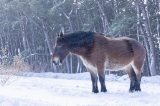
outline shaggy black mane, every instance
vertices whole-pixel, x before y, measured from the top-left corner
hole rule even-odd
[[[68,34],[65,34],[63,37],[67,43],[67,44],[69,48],[80,47],[91,47],[93,45],[95,32],[89,31],[76,31],[76,32]]]

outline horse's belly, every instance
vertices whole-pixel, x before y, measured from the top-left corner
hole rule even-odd
[[[126,63],[122,63],[117,61],[106,61],[104,65],[106,70],[113,71],[117,71],[125,69],[127,66],[131,64],[130,62]]]

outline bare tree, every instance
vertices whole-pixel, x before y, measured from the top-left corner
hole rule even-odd
[[[139,6],[141,10],[143,15],[143,19],[144,23],[145,31],[147,35],[148,40],[150,48],[149,49],[149,53],[148,51],[149,55],[150,59],[149,58],[150,63],[150,67],[151,73],[152,76],[156,75],[156,64],[155,51],[155,47],[153,37],[151,30],[150,21],[149,20],[149,16],[147,15],[148,11],[148,9],[145,9],[149,7],[145,7],[144,2],[141,0],[135,0],[135,4],[139,5]]]
[[[97,3],[98,1],[98,6],[100,10],[101,14],[101,17],[103,25],[104,33],[107,34],[109,27],[109,22],[107,17],[104,11],[103,3],[102,5],[98,0]]]

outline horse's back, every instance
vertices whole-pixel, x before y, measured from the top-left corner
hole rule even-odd
[[[119,58],[122,56],[132,56],[130,57],[139,55],[141,56],[145,54],[145,50],[142,44],[134,39],[128,37],[112,38],[113,39],[109,38],[108,38],[102,35],[98,35],[96,36],[95,37],[95,42],[97,42],[97,45],[101,48],[102,52],[106,52],[107,54],[107,55],[111,56],[113,55],[114,57],[119,56],[116,58],[120,57]]]

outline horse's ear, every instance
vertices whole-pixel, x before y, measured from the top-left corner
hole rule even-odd
[[[64,35],[62,31],[61,31],[59,35],[59,37],[63,37],[63,35]]]
[[[59,34],[56,33],[57,37],[59,37]]]

